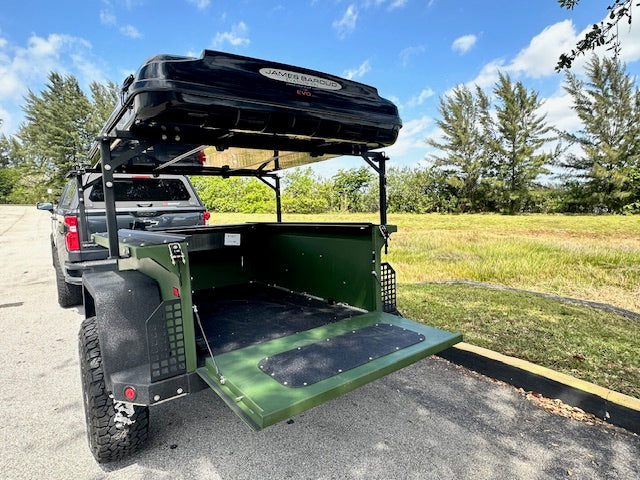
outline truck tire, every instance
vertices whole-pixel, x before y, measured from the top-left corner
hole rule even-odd
[[[82,289],[81,285],[73,285],[66,282],[64,277],[64,273],[60,264],[56,253],[54,251],[53,256],[53,263],[55,271],[58,301],[59,305],[64,308],[67,308],[79,305],[83,303]]]
[[[125,415],[124,422],[121,408],[124,404],[115,401],[107,390],[105,382],[98,336],[96,317],[91,317],[82,322],[79,334],[79,348],[81,379],[89,447],[96,460],[100,463],[108,462],[120,459],[133,453],[143,446],[148,437],[149,421],[149,407],[133,406],[133,411]]]

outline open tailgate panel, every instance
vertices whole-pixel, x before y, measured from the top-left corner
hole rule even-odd
[[[225,382],[220,381],[211,358],[207,358],[206,365],[198,369],[198,373],[227,404],[237,414],[255,431],[286,419],[449,347],[461,340],[461,335],[447,332],[382,312],[370,312],[317,328],[215,356],[215,362]]]

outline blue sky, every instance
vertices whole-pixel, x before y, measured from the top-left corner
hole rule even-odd
[[[93,80],[119,83],[152,54],[167,53],[199,56],[202,49],[215,49],[302,66],[351,78],[377,87],[381,95],[398,103],[404,124],[398,144],[386,150],[395,165],[415,165],[430,152],[424,139],[439,135],[435,124],[439,98],[458,84],[477,84],[490,90],[500,69],[539,92],[548,121],[561,128],[572,129],[580,127],[562,87],[564,76],[553,71],[559,54],[574,45],[579,33],[604,16],[607,1],[583,0],[573,13],[560,8],[556,0],[456,0],[306,0],[290,1],[244,0],[66,0],[62,2],[27,0],[4,0],[0,15],[0,118],[4,120],[0,132],[13,133],[23,119],[20,108],[27,90],[40,91],[50,70],[75,74],[84,88]],[[630,29],[621,26],[622,56],[632,74],[638,73],[640,61],[640,21]],[[335,170],[360,164],[357,159],[328,161],[321,173],[330,174]],[[573,71],[580,74],[584,61],[578,61]]]

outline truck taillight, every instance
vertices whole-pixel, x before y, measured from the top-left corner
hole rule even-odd
[[[80,250],[80,242],[78,228],[78,218],[75,216],[64,216],[64,222],[66,226],[66,236],[65,234],[66,247],[68,251],[76,251]]]
[[[211,216],[209,212],[207,211],[206,210],[203,214],[203,218],[205,222],[205,224],[209,220]]]

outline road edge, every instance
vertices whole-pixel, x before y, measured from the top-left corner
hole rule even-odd
[[[569,405],[577,407],[598,417],[607,422],[640,435],[640,399],[635,398],[553,370],[530,362],[512,357],[481,347],[462,342],[438,353],[438,356],[487,376],[506,382],[518,388],[539,393],[548,398],[557,398]]]

